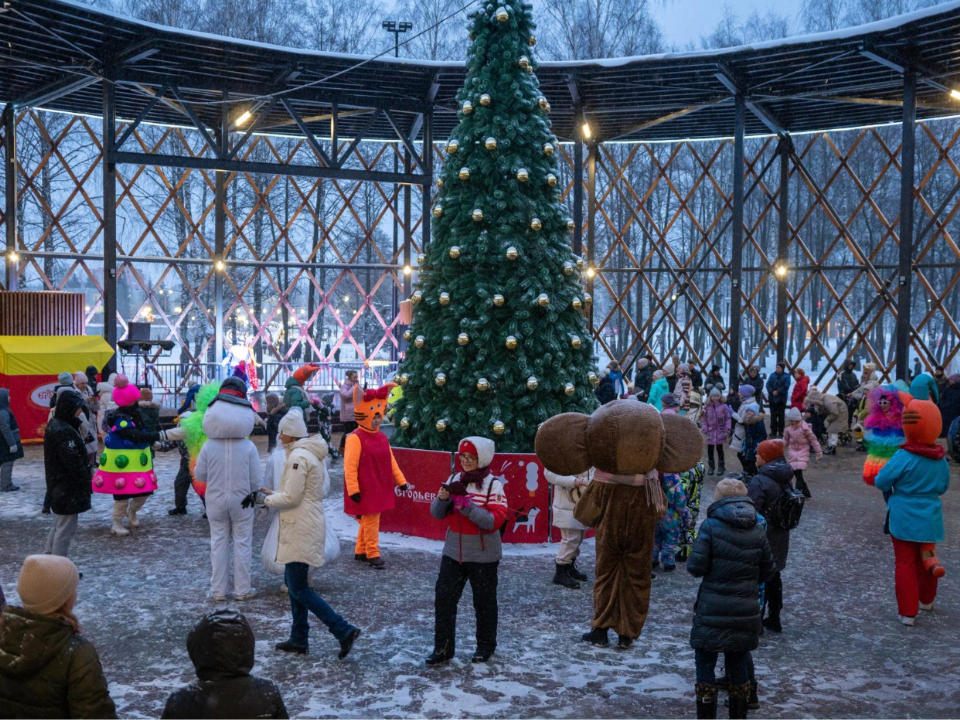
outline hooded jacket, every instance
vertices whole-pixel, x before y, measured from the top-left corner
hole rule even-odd
[[[290,376],[285,383],[286,389],[283,398],[283,403],[287,409],[294,407],[299,407],[303,409],[306,418],[306,411],[312,406],[305,390],[296,377]]]
[[[86,449],[79,433],[81,422],[74,414],[85,404],[83,398],[78,393],[65,393],[58,399],[53,418],[47,426],[44,438],[44,466],[48,493],[52,512],[58,515],[69,515],[81,513],[91,509],[92,477]]]
[[[664,377],[653,382],[650,392],[648,402],[659,411],[662,411],[662,396],[668,392],[669,392],[669,384],[666,378]]]
[[[809,389],[806,400],[808,406],[814,406],[825,413],[824,418],[826,433],[837,434],[849,431],[849,414],[847,405],[838,396],[827,393],[822,393],[817,390]]]
[[[592,470],[580,476],[564,476],[545,470],[544,475],[549,484],[554,486],[552,508],[552,525],[558,529],[577,530],[587,530],[588,528],[577,521],[574,516],[574,511],[585,489],[575,486],[578,478],[588,485],[592,478]]]
[[[793,469],[783,457],[763,465],[747,485],[748,495],[758,513],[768,517],[781,493],[788,487],[792,487]],[[766,533],[778,570],[782,571],[786,567],[789,548],[789,530],[780,529],[768,524]]]
[[[887,519],[890,535],[900,540],[922,543],[938,543],[944,540],[944,528],[941,497],[950,487],[950,471],[941,446],[933,445],[926,455],[909,451],[902,446],[878,473],[874,484],[877,489],[891,492],[887,505]]]
[[[339,418],[342,423],[351,423],[355,422],[353,396],[354,388],[359,383],[353,382],[348,378],[341,383],[339,388],[340,402]]]
[[[788,460],[794,470],[805,470],[809,463],[811,450],[818,459],[822,456],[822,449],[809,423],[802,421],[797,426],[788,423],[783,433],[783,440]]]
[[[716,652],[749,651],[758,648],[761,625],[761,607],[759,601],[759,584],[769,581],[778,571],[771,548],[762,526],[758,524],[756,508],[748,497],[734,496],[719,499],[708,507],[707,518],[701,525],[687,561],[688,572],[695,577],[703,577],[694,608],[694,616],[690,643],[694,649]]]
[[[0,465],[18,460],[24,457],[24,452],[16,419],[10,407],[10,393],[8,389],[0,389],[0,435],[2,439],[0,443]]]
[[[804,403],[810,382],[810,377],[807,375],[803,375],[795,382],[791,397],[791,406],[799,409],[802,411],[804,407]]]
[[[324,461],[328,454],[327,442],[319,435],[304,438],[293,444],[286,456],[286,460],[277,491],[265,498],[265,505],[269,508],[279,510],[279,539],[275,561],[280,564],[299,562],[315,567],[323,566],[326,531],[325,517],[322,503],[326,478],[326,466]]]
[[[262,469],[256,445],[247,438],[254,428],[254,412],[251,408],[228,402],[216,402],[209,405],[202,419],[203,432],[209,437],[198,455],[194,474],[197,480],[206,484],[206,504],[225,508],[232,503],[239,505],[245,496],[258,489],[262,476]]]
[[[850,361],[844,364],[844,368],[838,380],[838,392],[843,395],[848,395],[854,392],[859,385],[859,379],[854,371],[855,363]]]
[[[0,718],[116,718],[116,709],[110,695],[96,649],[64,620],[56,617],[31,613],[18,607],[8,606],[3,609],[0,625]]]
[[[709,400],[703,409],[701,425],[705,440],[708,445],[722,445],[726,443],[731,431],[732,411],[725,403]]]
[[[767,393],[767,397],[770,405],[785,405],[787,402],[789,389],[791,382],[791,377],[785,372],[778,374],[775,372],[768,376],[766,385]],[[778,394],[774,395],[775,391]]]
[[[235,610],[223,608],[212,612],[203,617],[188,635],[187,644],[188,652],[196,670],[197,680],[170,694],[161,718],[289,718],[278,688],[272,681],[249,675],[254,664],[255,636],[246,618]]]
[[[646,400],[650,392],[653,380],[653,376],[655,369],[652,363],[650,363],[644,367],[637,370],[635,377],[635,388],[640,400]]]

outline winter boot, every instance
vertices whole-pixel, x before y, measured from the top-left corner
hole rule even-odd
[[[359,638],[361,634],[361,629],[354,627],[349,632],[346,637],[339,641],[340,646],[340,650],[338,654],[338,659],[343,660],[350,652],[357,638]]]
[[[571,576],[570,569],[570,565],[563,565],[556,562],[556,568],[553,580],[553,584],[560,585],[567,588],[574,589],[578,589],[582,586]]]
[[[137,512],[143,507],[147,499],[146,497],[130,499],[128,507],[127,514],[130,528],[138,528],[139,524],[137,516]]]
[[[354,560],[358,562],[366,563],[367,561],[367,557],[365,553],[356,554],[355,552]]]
[[[748,699],[748,704],[747,706],[749,710],[757,710],[760,708],[760,704],[758,696],[758,684],[756,680],[750,681],[750,691]]]
[[[277,644],[275,647],[276,650],[298,654],[308,654],[308,646],[306,645],[301,646],[295,644],[291,641],[288,640]]]
[[[835,455],[836,453],[836,447],[834,446],[829,446],[824,450],[823,454],[826,455]]]
[[[724,462],[720,462],[718,467],[717,474],[718,476],[722,477],[725,475],[726,471]]]
[[[596,628],[582,635],[582,640],[587,643],[599,647],[605,647],[609,644],[608,631],[606,628]]]
[[[618,635],[618,639],[617,646],[620,649],[628,649],[633,645],[634,639],[627,636],[622,635]]]
[[[695,687],[696,695],[697,719],[715,719],[717,716],[717,700],[718,686],[710,684],[697,683]]]
[[[576,565],[576,559],[569,565],[569,573],[572,578],[578,581],[585,582],[589,580],[588,576],[580,571],[579,570]]]
[[[436,649],[426,658],[425,663],[428,666],[434,666],[446,663],[453,659],[454,655],[453,649]]]
[[[115,501],[112,516],[111,534],[118,536],[125,536],[130,533],[123,525],[123,519],[127,514],[129,500]]]
[[[383,570],[385,567],[385,563],[381,557],[367,558],[367,564],[375,569],[379,570]]]
[[[747,716],[748,702],[751,689],[750,682],[742,685],[732,685],[728,687],[729,697],[729,718],[734,719],[745,720]]]
[[[782,627],[780,619],[780,611],[771,609],[769,615],[762,622],[762,627],[777,633],[782,633]]]
[[[709,460],[708,469],[707,475],[708,474],[710,476],[714,476],[715,472],[715,464],[713,460]]]
[[[474,653],[471,658],[471,662],[475,664],[487,663],[494,653],[492,650],[485,650],[477,649]]]

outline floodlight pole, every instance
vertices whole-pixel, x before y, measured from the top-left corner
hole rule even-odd
[[[914,201],[916,137],[915,132],[917,72],[909,67],[903,74],[903,117],[902,122],[900,218],[898,230],[899,240],[899,253],[896,349],[896,379],[909,380],[909,356],[911,335],[912,271],[914,235]]]

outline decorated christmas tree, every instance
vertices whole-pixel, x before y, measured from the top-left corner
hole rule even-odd
[[[398,446],[453,450],[462,436],[479,435],[494,438],[500,451],[531,452],[538,424],[561,412],[591,412],[597,406],[592,387],[597,381],[590,339],[583,313],[588,300],[581,284],[584,262],[571,254],[572,219],[560,200],[557,163],[558,145],[549,120],[550,105],[539,91],[531,6],[516,1],[486,5],[472,16],[466,82],[458,94],[459,123],[448,141],[433,214],[433,241],[419,260],[420,284],[412,297],[414,309],[407,354],[397,373],[404,393],[392,415],[398,426],[393,442]]]

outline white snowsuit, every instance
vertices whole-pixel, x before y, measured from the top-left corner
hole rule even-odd
[[[233,591],[235,595],[248,594],[252,589],[250,580],[254,508],[242,509],[241,503],[245,496],[258,489],[262,476],[262,468],[256,446],[247,438],[254,428],[254,410],[220,399],[210,404],[203,418],[203,429],[208,439],[201,449],[194,472],[197,479],[206,483],[206,507],[211,533],[212,592],[216,596],[227,596],[230,587],[229,576],[231,548],[233,553]]]

